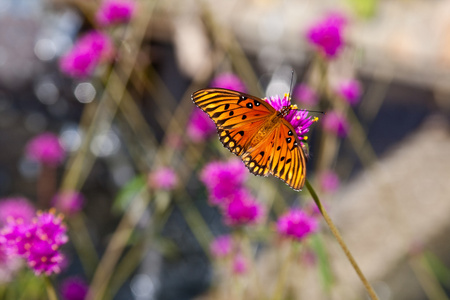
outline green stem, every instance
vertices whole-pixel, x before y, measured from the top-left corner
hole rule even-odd
[[[45,276],[44,279],[47,292],[48,298],[50,300],[58,300],[58,298],[56,292],[52,283],[49,277]]]
[[[375,292],[370,284],[362,272],[353,256],[344,241],[336,226],[334,224],[326,211],[322,205],[315,191],[307,179],[305,185],[315,202],[318,208],[330,229],[332,233],[335,237],[350,263],[356,272],[363,284],[371,299],[374,300],[379,300]]]

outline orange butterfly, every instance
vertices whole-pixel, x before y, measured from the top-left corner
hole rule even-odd
[[[272,174],[285,182],[296,191],[301,190],[305,182],[306,170],[305,166],[306,160],[300,141],[292,125],[284,117],[292,110],[297,108],[293,105],[285,106],[279,111],[275,110],[271,105],[264,100],[241,92],[218,88],[200,89],[192,95],[192,99],[195,104],[210,116],[216,124],[220,140],[226,148],[241,158],[251,173],[261,176]]]

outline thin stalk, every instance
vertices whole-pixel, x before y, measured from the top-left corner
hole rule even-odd
[[[347,246],[337,228],[332,221],[325,209],[322,205],[319,198],[311,185],[307,179],[305,185],[315,202],[318,208],[330,229],[332,233],[338,242],[340,246],[344,252],[347,258],[359,277],[369,295],[372,300],[379,300],[374,290],[362,272],[353,256]]]
[[[50,300],[58,300],[58,298],[56,292],[52,283],[49,277],[45,276],[44,279],[47,292],[48,298]]]
[[[292,241],[290,241],[288,249],[288,252],[283,262],[281,267],[280,272],[278,275],[277,281],[273,297],[271,298],[274,300],[282,300],[284,296],[286,288],[286,283],[288,271],[291,264],[295,252],[294,250],[294,246]]]

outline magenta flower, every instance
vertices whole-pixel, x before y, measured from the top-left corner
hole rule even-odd
[[[238,191],[241,190],[248,173],[244,165],[240,160],[232,159],[227,162],[212,162],[206,165],[201,172],[200,176],[200,180],[204,183],[208,190],[211,204],[218,205],[226,201]]]
[[[171,190],[175,188],[177,186],[178,182],[178,178],[176,174],[173,169],[166,167],[162,167],[150,173],[148,179],[148,184],[151,188],[165,190]]]
[[[311,107],[317,105],[319,99],[317,93],[311,88],[308,85],[304,84],[299,84],[294,88],[293,97],[295,99],[301,103],[307,105]]]
[[[111,59],[113,55],[113,44],[109,36],[98,31],[92,30],[80,37],[70,51],[61,57],[59,66],[62,72],[71,77],[76,78],[84,78],[90,76],[94,71],[98,64],[102,62]]]
[[[71,277],[64,280],[61,285],[61,295],[63,300],[83,300],[85,299],[88,292],[88,286],[86,282],[80,278],[76,277]]]
[[[255,200],[249,192],[245,190],[241,190],[236,192],[235,192],[229,202],[225,204],[222,208],[222,212],[224,216],[226,225],[232,225],[230,226],[248,225],[256,223],[262,217],[263,213],[263,206]]]
[[[244,256],[240,253],[238,253],[234,256],[233,260],[233,264],[232,269],[234,274],[238,274],[238,275],[246,273],[248,269],[248,265],[247,261]]]
[[[210,85],[211,87],[215,87],[228,89],[242,92],[246,92],[246,88],[244,84],[238,76],[232,73],[223,73],[218,75],[212,80],[212,81]]]
[[[308,115],[308,111],[304,110],[300,110],[292,109],[285,118],[292,125],[296,132],[299,139],[303,140],[305,135],[309,132],[310,125],[318,120],[318,118],[312,118]],[[270,99],[264,99],[273,107],[279,111],[284,107],[291,105],[288,95],[286,94],[282,99],[278,95],[270,97]]]
[[[312,233],[316,232],[318,228],[318,221],[314,218],[309,216],[303,211],[299,209],[292,209],[281,216],[278,220],[277,225],[277,229],[280,234],[284,236],[292,238],[299,241],[303,239]]]
[[[223,236],[219,236],[211,243],[210,248],[210,250],[214,257],[220,258],[228,256],[231,252],[233,247],[233,243],[232,238],[230,235],[221,235]]]
[[[11,198],[6,198],[0,199],[0,226],[7,225],[7,219],[20,220],[24,223],[30,223],[35,214],[35,208],[26,198],[22,197],[13,197]]]
[[[309,28],[306,35],[309,42],[323,55],[328,58],[333,58],[338,54],[342,47],[344,42],[342,36],[342,32],[343,28],[346,23],[345,17],[339,14],[334,13],[328,15],[324,18],[320,20]]]
[[[135,1],[129,0],[106,0],[102,2],[102,3],[96,14],[96,22],[102,26],[108,26],[114,24],[125,23],[131,20],[135,11],[135,5],[136,5]]]
[[[200,108],[196,108],[192,111],[187,127],[187,134],[190,139],[195,142],[199,142],[203,141],[214,133],[216,132],[216,127],[214,123],[207,114],[205,114]]]
[[[326,114],[323,121],[323,128],[327,131],[335,134],[339,136],[340,137],[345,137],[347,134],[349,129],[349,125],[345,117],[336,112],[332,111],[332,112]]]
[[[322,172],[319,176],[319,180],[320,186],[324,191],[329,192],[333,192],[337,190],[339,186],[340,183],[338,175],[332,171],[324,171],[326,172]]]
[[[56,216],[53,209],[48,212],[38,212],[37,217],[29,224],[24,223],[19,220],[9,220],[7,225],[1,230],[0,240],[9,250],[14,255],[25,258],[29,267],[38,275],[44,274],[49,275],[60,272],[63,257],[58,248],[66,243],[68,239],[65,226],[62,222],[62,216]]]
[[[65,215],[72,215],[78,213],[82,208],[85,201],[84,196],[80,193],[76,191],[62,191],[54,196],[52,200],[52,206]]]
[[[62,163],[65,157],[65,153],[64,149],[60,143],[58,136],[54,135],[53,133],[47,132],[39,135],[30,140],[26,146],[25,152],[27,157],[32,160],[44,164],[52,166],[56,166]]]
[[[348,80],[346,80],[339,83],[337,87],[337,91],[336,91],[340,97],[344,99],[351,105],[355,105],[359,102],[361,94],[361,87],[360,83],[356,80],[352,79]]]

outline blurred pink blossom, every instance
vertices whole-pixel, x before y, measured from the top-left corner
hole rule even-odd
[[[60,143],[58,136],[57,136],[50,132],[46,132],[39,135],[30,140],[26,146],[25,152],[27,157],[30,159],[46,165],[56,166],[62,163],[64,159],[65,155],[64,149]]]
[[[312,88],[305,84],[299,84],[294,88],[293,97],[294,99],[303,104],[311,107],[317,105],[319,99],[317,94]]]
[[[278,231],[281,235],[292,238],[299,241],[303,239],[307,236],[317,231],[318,227],[318,222],[316,218],[310,216],[303,211],[299,209],[292,209],[283,215],[278,219],[277,226]]]
[[[29,200],[23,197],[12,197],[0,199],[0,226],[6,225],[8,219],[20,220],[24,223],[30,223],[35,214],[35,208],[29,201]]]
[[[84,300],[87,294],[89,286],[88,285],[83,279],[76,277],[69,277],[62,282],[61,287],[61,295],[63,300]]]
[[[337,190],[339,186],[340,183],[339,178],[335,172],[328,170],[330,171],[325,171],[320,174],[319,177],[319,182],[320,186],[324,191],[329,192],[333,192]]]
[[[178,182],[178,177],[174,170],[170,168],[166,167],[162,167],[150,172],[150,173],[148,177],[148,184],[151,188],[163,190],[171,190],[175,188],[177,186]]]
[[[208,190],[209,194],[209,201],[214,205],[222,204],[230,199],[235,194],[242,189],[244,181],[247,177],[248,173],[243,163],[237,159],[230,159],[229,161],[225,162],[214,161],[207,164],[200,173],[200,180],[204,183]]]
[[[187,134],[190,139],[194,142],[199,142],[203,141],[214,133],[216,132],[216,127],[214,123],[207,114],[202,111],[202,110],[198,108],[194,108],[191,114],[187,127]]]
[[[98,64],[102,62],[111,59],[113,55],[113,44],[109,36],[99,31],[93,30],[86,33],[78,39],[70,51],[63,56],[61,58],[59,63],[61,71],[67,75],[74,78],[83,78],[91,76]]]
[[[210,246],[210,250],[214,257],[221,258],[227,256],[231,253],[233,244],[232,237],[229,235],[223,235],[216,237],[213,241]]]
[[[336,92],[338,93],[338,95],[348,102],[351,105],[355,105],[359,102],[361,94],[361,85],[357,80],[351,79],[350,80],[346,80],[342,81],[338,84]]]
[[[228,89],[242,92],[246,92],[246,88],[242,80],[236,75],[232,73],[222,73],[218,75],[212,80],[212,81],[210,85],[211,87],[215,87]]]
[[[76,191],[62,191],[54,196],[52,200],[52,206],[56,208],[59,211],[66,215],[71,215],[75,214],[81,210],[85,201],[84,196],[80,193]]]
[[[262,205],[246,190],[241,190],[234,193],[229,202],[222,207],[222,211],[225,219],[225,224],[233,226],[248,225],[253,224],[259,221],[263,215],[264,209]]]
[[[113,24],[124,23],[130,21],[134,14],[135,10],[136,2],[132,0],[104,0],[96,13],[96,22],[102,26],[108,26]]]
[[[332,112],[327,113],[324,117],[322,122],[324,130],[335,134],[340,137],[345,137],[347,134],[349,130],[349,125],[345,117],[340,114],[336,112],[332,111]]]
[[[248,268],[248,264],[245,258],[242,254],[238,252],[234,257],[233,260],[233,267],[232,269],[234,274],[243,274],[247,272]]]
[[[322,19],[319,20],[309,28],[306,35],[309,42],[314,45],[317,50],[327,58],[332,58],[336,56],[340,51],[344,43],[342,35],[342,31],[344,26],[347,22],[345,17],[341,14],[337,13],[332,13],[327,15]]]

